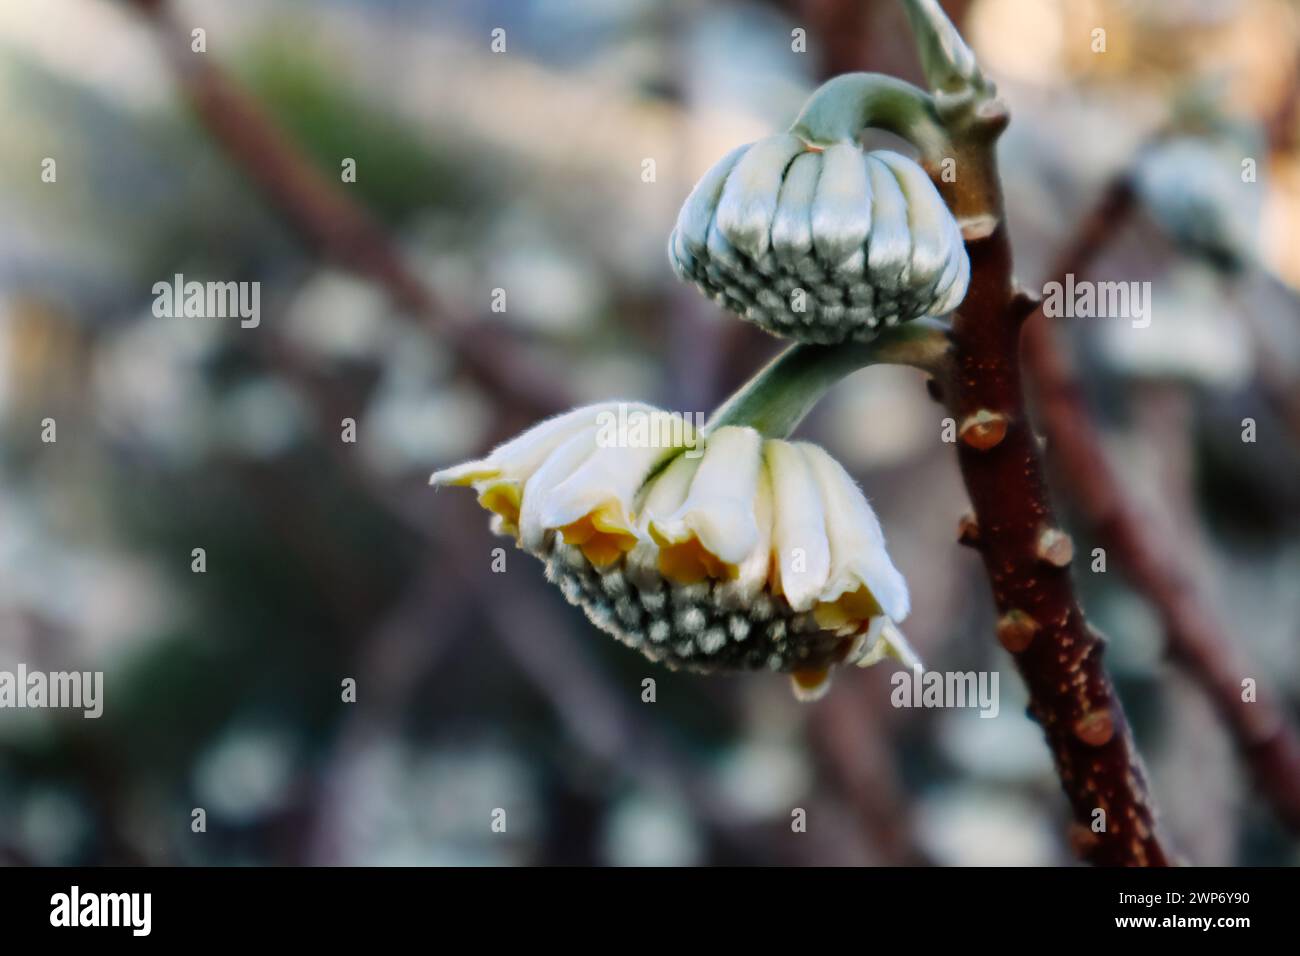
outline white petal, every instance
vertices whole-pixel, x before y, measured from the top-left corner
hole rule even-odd
[[[949,294],[940,305],[937,313],[942,314],[954,311],[959,307],[964,300],[968,290],[971,273],[971,266],[968,254],[965,249],[964,245],[959,242],[957,246],[957,254],[959,258],[959,270],[958,277]]]
[[[863,255],[863,246],[871,227],[871,190],[863,153],[855,144],[837,143],[825,151],[812,209],[812,229],[817,256],[827,265],[847,264],[854,266],[858,257]]]
[[[805,143],[797,137],[787,133],[757,141],[740,160],[728,177],[717,207],[716,223],[718,228],[732,245],[756,259],[762,257],[769,248],[770,232],[784,175],[791,161],[806,149]]]
[[[931,309],[931,314],[938,315],[947,314],[964,295],[969,277],[969,261],[958,226],[954,220],[952,224],[952,237],[948,259],[940,276],[933,289],[934,304]],[[961,271],[964,265],[966,270],[964,277]]]
[[[550,505],[550,496],[554,488],[573,474],[596,450],[595,430],[589,429],[575,434],[551,453],[537,470],[528,478],[524,487],[519,524],[521,545],[531,551],[539,551],[544,544],[546,532],[554,526],[547,523],[544,516]]]
[[[816,482],[804,457],[793,444],[777,440],[768,440],[764,446],[765,458],[772,484],[773,504],[773,548],[777,561],[780,588],[795,611],[806,611],[813,605],[826,584],[830,567],[830,546],[826,531],[826,520]]]
[[[762,465],[762,438],[753,428],[722,427],[708,437],[703,457],[684,502],[674,511],[666,515],[651,515],[650,529],[661,542],[684,543],[694,536],[705,549],[728,565],[737,565],[752,552],[758,539],[758,529],[754,514],[754,502],[759,473]]]
[[[773,547],[773,502],[771,481],[768,467],[764,466],[759,469],[755,490],[753,513],[758,534],[752,550],[739,564],[737,578],[719,585],[719,597],[725,606],[731,608],[745,608],[762,591],[767,588]]]
[[[954,237],[949,265],[936,289],[936,303],[932,314],[941,315],[951,312],[957,308],[964,299],[968,288],[970,276],[970,261],[959,228],[954,219],[953,226]],[[948,274],[949,268],[953,274],[950,282]]]
[[[817,183],[821,169],[821,153],[810,151],[798,156],[790,166],[780,191],[776,213],[771,226],[771,239],[773,250],[778,260],[792,268],[807,260],[813,249],[811,214]]]
[[[638,510],[642,517],[641,528],[646,529],[649,522],[656,515],[671,514],[683,504],[690,489],[691,483],[701,463],[701,457],[691,457],[684,453],[679,455],[658,475],[645,486]]]
[[[896,291],[906,286],[910,277],[911,237],[908,221],[907,200],[891,170],[873,152],[866,157],[872,188],[872,226],[868,246],[868,265],[873,283]]]
[[[886,617],[881,616],[873,619],[868,630],[862,637],[861,650],[851,653],[849,659],[861,667],[869,667],[889,657],[896,660],[909,670],[918,671],[923,669],[923,663],[919,655],[896,626]]]
[[[821,602],[831,603],[865,585],[886,615],[894,621],[901,621],[909,612],[909,598],[905,581],[888,556],[882,529],[876,516],[858,486],[840,464],[820,447],[800,442],[798,446],[808,464],[827,515],[832,516],[827,529],[830,545],[830,572],[818,597]]]
[[[690,279],[690,271],[695,265],[695,258],[687,248],[678,229],[674,228],[669,236],[668,247],[670,262],[679,278]]]
[[[692,480],[700,465],[701,459],[680,454],[641,490],[637,504],[638,514],[638,533],[641,539],[633,550],[627,554],[626,567],[629,575],[640,588],[651,588],[663,582],[658,566],[658,546],[649,534],[648,525],[654,514],[670,514],[677,510],[685,500]]]
[[[901,663],[910,670],[917,671],[923,669],[923,663],[921,657],[906,639],[902,632],[890,621],[886,620],[881,637],[881,641],[887,648],[887,654]]]
[[[708,233],[713,220],[717,204],[727,178],[741,157],[753,144],[746,144],[731,151],[705,173],[688,196],[681,209],[676,225],[680,241],[693,256],[699,257],[706,249]]]
[[[707,239],[707,251],[708,257],[718,264],[737,271],[745,269],[745,265],[739,253],[719,227],[716,218],[709,228]]]
[[[913,244],[910,285],[914,288],[932,286],[938,281],[949,260],[952,238],[950,223],[954,219],[930,178],[917,163],[899,154],[888,151],[877,151],[876,156],[891,169],[908,201],[908,220]]]
[[[436,471],[430,476],[429,485],[466,485],[497,477],[501,474],[501,468],[487,459],[478,459]]]
[[[566,478],[541,490],[544,497],[537,510],[542,529],[562,528],[594,512],[604,505],[615,504],[618,519],[627,531],[633,531],[633,506],[637,493],[656,464],[677,452],[681,446],[662,441],[655,428],[646,434],[651,440],[641,443],[637,431],[627,431],[614,443],[605,443],[596,435],[594,442],[595,448]],[[683,433],[684,423],[681,417],[652,409],[657,421],[677,423],[673,427]],[[527,497],[533,490],[531,481],[525,492],[525,508],[529,503]]]
[[[665,411],[643,403],[630,402],[604,403],[595,418],[597,447],[652,447],[664,450],[671,450],[686,447],[695,440],[695,427],[680,413]]]
[[[581,407],[545,420],[533,426],[518,436],[501,444],[484,459],[452,467],[435,472],[430,479],[431,484],[464,484],[478,477],[500,476],[506,479],[524,481],[537,469],[551,452],[581,430],[595,427],[602,414],[617,410],[621,402],[606,402]]]
[[[636,547],[628,552],[627,570],[639,588],[652,587],[663,578],[659,573],[659,547],[650,536],[649,523],[655,514],[668,515],[680,508],[690,489],[690,483],[699,467],[699,459],[680,454],[661,472],[643,486],[634,503],[637,513],[637,535],[641,538]]]

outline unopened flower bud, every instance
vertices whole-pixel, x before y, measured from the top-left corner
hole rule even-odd
[[[854,141],[842,141],[819,149],[793,133],[783,133],[732,151],[703,176],[684,204],[669,243],[670,258],[679,276],[692,282],[725,307],[777,335],[814,343],[870,340],[882,328],[924,316],[948,313],[961,302],[968,286],[970,267],[958,225],[924,170],[910,158],[888,150],[866,152]]]

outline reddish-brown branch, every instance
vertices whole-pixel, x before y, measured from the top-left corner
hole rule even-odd
[[[1103,640],[1089,626],[1079,606],[1070,575],[1068,540],[1052,536],[1059,531],[1047,492],[1036,438],[1028,422],[1020,378],[1018,342],[1022,321],[1031,305],[1012,288],[1011,250],[1003,224],[989,236],[966,243],[972,262],[972,284],[953,326],[955,368],[942,390],[963,435],[959,443],[959,463],[974,511],[975,525],[966,538],[982,555],[999,615],[999,638],[1012,655],[1030,693],[1030,713],[1044,731],[1074,816],[1073,843],[1082,857],[1102,865],[1166,865],[1170,860],[1158,836],[1144,773],[1122,707],[1103,664]],[[990,420],[993,426],[962,428],[968,423]],[[997,181],[990,167],[986,185]]]
[[[1209,695],[1252,770],[1257,783],[1281,819],[1293,830],[1300,829],[1300,741],[1282,706],[1264,686],[1258,671],[1244,664],[1227,638],[1230,632],[1200,592],[1181,555],[1152,535],[1121,487],[1107,459],[1078,382],[1057,343],[1055,330],[1045,316],[1038,312],[1027,321],[1021,340],[1022,358],[1035,395],[1055,472],[1107,551],[1160,616],[1169,653]],[[1082,275],[1133,206],[1133,193],[1123,177],[1105,191],[1059,259],[1054,276]],[[1243,679],[1255,679],[1257,696],[1253,702],[1243,700]]]
[[[981,552],[999,612],[999,638],[1013,656],[1030,693],[1030,712],[1043,728],[1075,818],[1071,839],[1082,857],[1099,864],[1166,865],[1170,860],[1157,835],[1144,773],[1121,706],[1102,663],[1103,642],[1087,625],[1075,596],[1068,569],[1051,562],[1063,560],[1063,541],[1042,542],[1042,532],[1055,530],[1036,439],[1029,426],[1020,380],[1019,333],[1032,304],[1013,289],[1011,252],[1002,217],[1001,193],[994,158],[994,143],[1007,118],[999,102],[983,102],[964,128],[949,125],[958,182],[946,183],[933,162],[927,167],[953,213],[967,220],[972,272],[970,290],[953,322],[954,370],[935,386],[964,432],[958,462],[975,512],[963,522],[961,540]],[[1105,829],[1094,833],[1098,809],[1105,812]],[[845,68],[859,68],[851,58]]]
[[[511,349],[500,331],[465,321],[451,321],[429,287],[410,267],[380,224],[361,206],[350,199],[341,188],[328,180],[257,103],[240,90],[207,55],[191,54],[188,37],[173,24],[164,0],[131,0],[153,24],[183,92],[201,123],[272,208],[276,209],[309,247],[325,258],[385,288],[398,306],[434,326],[440,341],[452,348],[465,371],[495,394],[513,401],[533,415],[551,413],[573,404],[553,376],[532,365]]]

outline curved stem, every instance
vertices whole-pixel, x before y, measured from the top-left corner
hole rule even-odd
[[[919,319],[889,330],[868,343],[847,343],[835,346],[796,344],[783,351],[715,411],[704,427],[705,434],[723,426],[746,425],[769,437],[782,438],[788,436],[829,389],[847,375],[872,364],[895,364],[908,365],[939,375],[946,365],[949,348],[946,326],[934,319]]]
[[[814,146],[826,146],[855,139],[865,128],[877,128],[899,135],[916,146],[926,160],[937,161],[945,154],[948,136],[939,118],[934,100],[928,93],[909,83],[886,75],[862,72],[841,75],[829,80],[812,94],[790,131]]]

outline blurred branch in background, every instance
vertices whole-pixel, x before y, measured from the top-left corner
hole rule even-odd
[[[244,172],[269,204],[278,209],[310,246],[325,257],[387,289],[396,304],[429,322],[442,340],[454,350],[464,368],[484,386],[527,411],[529,419],[548,414],[573,405],[555,378],[532,364],[512,348],[505,330],[448,315],[430,288],[409,267],[401,251],[372,216],[327,179],[258,106],[207,56],[190,55],[188,37],[171,18],[166,0],[126,0],[152,21],[165,55],[198,118],[236,166]]]
[[[830,695],[822,705],[809,713],[809,737],[814,749],[824,761],[838,786],[845,792],[857,817],[860,830],[869,837],[880,858],[872,862],[877,865],[923,865],[931,862],[917,844],[913,836],[913,820],[892,748],[892,732],[883,706],[887,698],[881,691],[878,675],[859,673],[845,678],[849,692]]]
[[[438,554],[417,572],[412,585],[363,643],[361,661],[357,674],[358,686],[367,688],[333,744],[318,775],[319,784],[311,804],[303,862],[313,865],[337,865],[347,860],[339,841],[362,759],[369,748],[379,745],[400,729],[400,721],[418,686],[465,632],[471,610],[462,600],[458,582],[443,573],[446,563]],[[431,632],[423,622],[438,620],[441,626]]]

